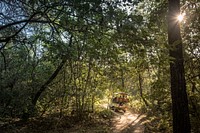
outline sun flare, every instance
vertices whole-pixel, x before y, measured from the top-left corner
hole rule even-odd
[[[177,20],[180,22],[182,22],[184,18],[184,15],[186,14],[181,14],[177,16]]]

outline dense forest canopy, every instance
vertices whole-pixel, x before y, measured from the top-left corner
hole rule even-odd
[[[100,104],[110,99],[115,92],[125,92],[129,94],[131,98],[131,105],[135,111],[146,113],[150,115],[151,121],[160,120],[160,123],[154,123],[157,130],[172,131],[172,105],[170,85],[170,64],[173,60],[169,52],[172,49],[176,48],[176,46],[172,47],[168,45],[168,23],[167,19],[168,11],[168,2],[164,0],[55,0],[0,0],[0,118],[19,118],[26,120],[33,117],[44,116],[51,114],[58,113],[62,116],[69,115],[73,115],[81,120],[87,118],[92,112],[97,112]],[[199,124],[200,114],[200,43],[200,3],[196,0],[180,0],[180,13],[184,14],[183,20],[179,22],[176,20],[180,28],[183,47],[183,52],[185,75],[190,121],[193,132],[200,132]],[[176,17],[180,14],[173,14]]]

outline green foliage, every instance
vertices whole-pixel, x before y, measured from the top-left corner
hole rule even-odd
[[[59,1],[55,0],[41,1],[36,0],[32,1],[17,1],[18,7],[14,6],[12,1],[7,3],[3,1],[0,2],[1,9],[0,20],[0,24],[3,25],[0,29],[0,117],[22,117],[24,113],[32,114],[32,116],[43,116],[56,113],[61,117],[67,115],[76,116],[79,118],[89,118],[92,112],[98,111],[98,106],[104,98],[111,97],[113,93],[120,91],[127,92],[132,98],[132,102],[130,103],[136,112],[141,112],[150,113],[152,118],[152,123],[156,122],[155,127],[167,131],[171,131],[171,105],[168,46],[167,44],[166,9],[167,5],[166,1],[123,1],[119,0],[115,1],[87,0],[86,1],[78,0]],[[194,6],[190,11],[191,3],[184,7],[187,13],[190,18],[186,18],[185,23],[181,25],[182,29],[182,33],[185,50],[185,68],[191,114],[191,120],[194,131],[199,131],[198,127],[200,114],[199,79],[199,35],[199,5]],[[108,110],[104,110],[98,113],[101,117],[112,118],[112,113]],[[39,98],[35,107],[33,105],[33,99],[43,86],[44,88]],[[62,62],[65,62],[51,82],[48,82],[50,78]]]

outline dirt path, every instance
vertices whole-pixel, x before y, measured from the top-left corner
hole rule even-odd
[[[112,131],[115,133],[144,133],[144,124],[146,120],[145,117],[147,116],[133,113],[129,110],[124,113],[117,113],[113,112],[116,114],[112,121]]]

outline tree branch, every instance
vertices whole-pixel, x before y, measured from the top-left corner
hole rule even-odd
[[[62,68],[66,62],[68,57],[69,56],[64,55],[66,56],[62,59],[62,61],[55,71],[54,72],[47,81],[43,84],[39,90],[35,95],[32,101],[32,104],[35,106],[38,100],[41,95],[45,90],[50,83],[54,80],[59,73]],[[70,38],[69,47],[71,45],[73,36],[71,36]]]
[[[35,15],[39,14],[41,12],[37,12],[33,14],[33,16],[32,14],[28,20],[26,20],[25,24],[14,34],[8,37],[3,40],[0,40],[0,42],[5,42],[5,43],[1,48],[0,46],[0,50],[1,50],[6,46],[9,41],[23,30]],[[3,29],[16,24],[20,24],[17,22],[10,24],[0,27],[0,30],[4,30]],[[22,24],[22,21],[18,21],[21,22]]]

